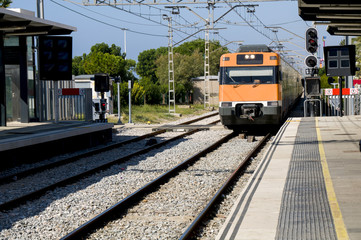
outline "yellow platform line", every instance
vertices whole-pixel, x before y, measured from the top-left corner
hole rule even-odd
[[[326,189],[331,210],[335,227],[336,232],[338,240],[345,240],[349,239],[349,238],[343,219],[339,205],[337,201],[336,195],[334,189],[332,181],[327,162],[321,136],[319,127],[318,126],[318,118],[316,118],[316,128],[320,155],[322,168],[325,182]]]

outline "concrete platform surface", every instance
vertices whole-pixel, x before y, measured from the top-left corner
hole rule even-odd
[[[341,117],[289,118],[274,138],[273,142],[267,150],[261,162],[245,188],[235,203],[231,212],[218,235],[217,239],[320,239],[361,239],[361,156],[359,143],[361,139],[361,116],[346,116]]]
[[[24,163],[29,163],[40,160],[44,158],[85,148],[108,142],[112,140],[112,132],[113,124],[107,123],[96,123],[80,121],[61,121],[58,123],[49,122],[33,123],[8,123],[8,125],[4,127],[0,127],[0,167],[9,167]]]

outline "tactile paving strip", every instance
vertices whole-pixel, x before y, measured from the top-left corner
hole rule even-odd
[[[289,169],[285,187],[283,194],[277,231],[276,239],[304,239],[333,239],[337,239],[327,195],[322,169],[314,119],[303,119],[300,123],[298,130],[295,144]]]

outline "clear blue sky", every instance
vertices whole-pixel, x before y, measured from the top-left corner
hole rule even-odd
[[[145,50],[168,45],[168,28],[157,23],[133,15],[124,11],[107,6],[80,6],[64,0],[44,0],[45,19],[76,27],[77,31],[72,34],[73,40],[73,56],[80,56],[84,53],[89,53],[91,48],[94,44],[104,42],[110,45],[115,44],[124,48],[124,33],[120,28],[127,28],[127,50],[127,57],[136,60],[139,53]],[[298,6],[297,1],[278,1],[276,2],[253,2],[259,5],[255,9],[256,16],[267,26],[279,26],[303,37],[307,28],[311,26],[312,22],[304,22],[298,15]],[[223,45],[232,41],[243,41],[243,44],[271,44],[270,40],[244,23],[240,16],[231,11],[214,27],[227,29],[219,29],[219,34],[211,34],[211,39],[219,40]],[[294,51],[301,54],[308,54],[302,50],[304,43],[300,38],[280,28],[277,34],[280,41],[289,41],[284,43],[286,49]],[[162,6],[156,6],[157,9],[144,6],[131,6],[124,9],[134,12],[150,13],[152,19],[167,25],[167,21],[162,20],[162,15],[166,9]],[[178,23],[185,24],[185,19],[190,23],[198,22],[197,26],[204,29],[204,22],[186,9],[181,9],[181,14],[173,17]],[[338,45],[343,38],[329,35],[326,30],[326,26],[318,26],[319,41],[322,45],[322,37],[326,35],[326,45]],[[13,0],[11,8],[21,8],[36,12],[36,0]],[[179,42],[197,30],[193,29],[181,28],[184,33],[174,32],[174,43]],[[229,9],[226,4],[216,4],[214,19],[218,18]],[[190,5],[192,9],[204,18],[208,18],[208,11],[200,5]],[[204,38],[204,31],[196,35],[197,38]],[[233,49],[238,47],[233,43],[226,46]],[[73,0],[73,1],[81,4],[82,0]],[[98,21],[110,24],[117,27],[109,26]],[[267,35],[269,30],[263,30]],[[251,22],[255,19],[246,19]],[[240,10],[242,14],[246,10]],[[288,52],[292,55],[296,53]],[[248,2],[243,4],[252,4]],[[269,36],[274,38],[273,34]],[[135,32],[145,33],[140,34]]]

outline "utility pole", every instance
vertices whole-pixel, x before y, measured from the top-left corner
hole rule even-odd
[[[210,105],[210,84],[209,80],[210,74],[210,40],[209,36],[210,30],[215,30],[214,25],[214,24],[235,8],[242,6],[243,5],[238,5],[234,6],[220,17],[216,20],[214,20],[214,13],[215,3],[208,3],[208,17],[209,18],[205,19],[190,8],[187,6],[175,6],[170,8],[185,8],[187,9],[198,17],[205,22],[205,43],[204,64],[204,108],[209,107]]]
[[[126,61],[126,51],[127,53],[126,46],[126,31],[127,29],[122,30],[124,31],[124,50],[125,58],[124,58]]]
[[[168,21],[168,35],[169,33],[168,42],[168,79],[169,87],[168,91],[169,95],[169,113],[175,113],[175,92],[174,75],[174,71],[173,52],[173,36],[172,21],[172,17],[168,17],[167,15],[163,15],[163,19]]]
[[[47,106],[46,81],[40,81],[40,77],[38,72],[36,75],[37,80],[35,86],[36,90],[38,93],[36,97],[37,99],[37,105],[40,107],[36,108],[37,110],[37,115],[41,121],[47,120]],[[43,0],[37,0],[37,17],[43,19],[44,19],[44,4]],[[37,62],[36,66],[38,70],[39,68],[39,64],[38,66],[39,60],[39,55],[38,51],[39,43],[39,36],[35,37],[36,42],[36,46],[35,48],[37,52]]]
[[[353,115],[354,113],[354,104],[353,98],[345,98],[345,104],[346,102],[345,111],[346,115]],[[345,81],[345,88],[353,88],[353,83],[352,76],[346,76]],[[351,37],[346,35],[345,40],[346,45],[350,45],[352,42]]]
[[[208,5],[208,18],[206,22],[205,39],[205,43],[204,64],[204,108],[210,107],[210,84],[209,80],[210,74],[210,63],[209,59],[210,55],[210,44],[209,33],[210,29],[213,29],[214,4],[210,3]],[[209,25],[212,24],[211,26]]]

